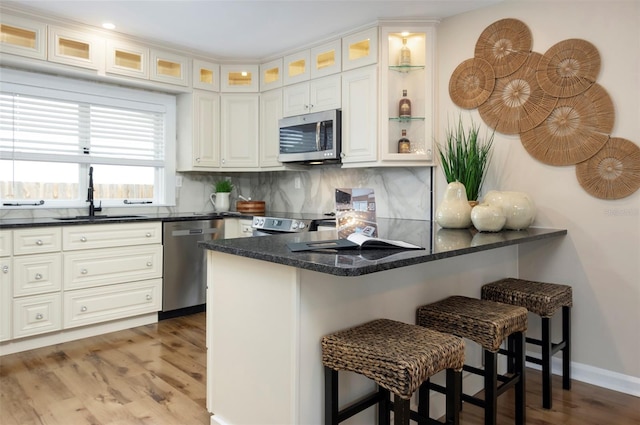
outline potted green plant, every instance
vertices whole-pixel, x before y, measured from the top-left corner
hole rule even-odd
[[[219,180],[214,184],[215,192],[210,195],[210,199],[216,211],[224,212],[229,211],[230,207],[230,193],[233,189],[234,186],[230,180],[226,180],[222,179],[224,180]]]
[[[446,141],[443,145],[437,144],[442,168],[448,183],[459,182],[464,185],[468,201],[478,201],[479,195],[491,157],[495,132],[483,139],[479,137],[480,126],[472,122],[466,131],[460,115],[456,125],[447,129],[446,134]]]
[[[228,193],[232,191],[234,186],[232,182],[229,180],[218,180],[214,185],[216,194],[217,193],[223,193],[227,192]]]

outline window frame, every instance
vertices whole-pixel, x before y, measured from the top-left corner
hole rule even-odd
[[[177,118],[176,105],[176,96],[172,94],[142,89],[137,89],[99,82],[56,76],[28,71],[0,68],[0,90],[14,92],[10,87],[20,86],[21,92],[41,97],[47,92],[53,94],[52,90],[74,100],[86,100],[96,96],[108,99],[115,104],[123,107],[147,104],[150,110],[161,110],[165,113],[164,126],[164,165],[156,175],[154,183],[154,198],[152,203],[146,206],[176,206],[176,122]],[[62,201],[48,200],[42,205],[1,206],[5,209],[80,208],[86,207],[86,203],[79,200],[66,200]],[[112,200],[104,199],[102,207],[121,207],[125,208],[134,207],[139,204],[124,204],[122,200]],[[81,172],[78,180],[80,197],[88,189],[88,176]],[[71,163],[78,164],[81,169],[88,168],[89,164],[71,161]],[[2,199],[2,202],[12,203],[14,200]],[[15,200],[21,202],[30,203],[24,200]],[[119,165],[128,165],[124,163]]]

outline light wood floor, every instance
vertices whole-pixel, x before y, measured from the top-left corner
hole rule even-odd
[[[206,385],[205,326],[205,312],[127,330],[58,345],[0,357],[0,425],[48,424],[73,425],[77,424],[114,425],[144,424],[153,425],[209,425],[209,418],[205,403]],[[575,381],[571,391],[562,391],[559,377],[554,376],[554,397],[552,410],[542,410],[539,373],[529,369],[527,377],[527,424],[532,425],[640,425],[640,398],[623,394]],[[499,398],[500,415],[499,424],[513,424],[513,390]],[[482,410],[466,403],[462,413],[462,423],[466,425],[482,425]]]

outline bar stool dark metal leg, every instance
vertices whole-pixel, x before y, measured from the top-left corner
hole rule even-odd
[[[525,335],[523,332],[514,333],[515,351],[515,373],[520,376],[515,388],[515,418],[517,424],[526,424],[526,401],[525,396],[526,392],[525,365],[526,358],[525,345]]]
[[[402,398],[394,394],[394,425],[409,425],[410,421],[410,400]]]
[[[338,425],[338,413],[339,409],[338,402],[338,371],[337,371],[325,366],[324,368],[325,382],[325,425]]]
[[[421,384],[418,394],[418,414],[419,416],[418,425],[428,425],[429,423],[428,419],[430,411],[430,379],[428,379]]]
[[[498,384],[497,375],[497,353],[494,353],[488,350],[484,350],[485,354],[484,390],[485,392],[485,425],[496,425],[497,421],[497,395],[498,397],[497,388]]]
[[[552,351],[551,332],[551,322],[550,318],[542,317],[542,335],[541,344],[542,366],[543,405],[543,408],[551,409],[552,389],[551,381],[552,377],[551,364]]]
[[[446,424],[459,424],[459,419],[462,402],[461,398],[462,390],[462,371],[457,372],[449,369],[446,372],[446,382],[447,390],[451,396],[447,396],[446,403]],[[427,417],[429,413],[427,409]]]
[[[563,389],[571,390],[570,362],[571,342],[570,344],[571,336],[571,322],[570,317],[571,307],[563,306],[562,309],[562,332],[565,345],[562,351],[563,373]]]
[[[390,425],[390,391],[380,386],[379,385],[378,389],[380,400],[378,404],[378,425]]]

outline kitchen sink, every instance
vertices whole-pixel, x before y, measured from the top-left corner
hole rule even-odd
[[[58,220],[67,221],[90,220],[88,221],[97,220],[113,220],[122,219],[137,218],[141,218],[146,217],[141,215],[102,215],[88,216],[84,216],[62,217],[55,218]]]

